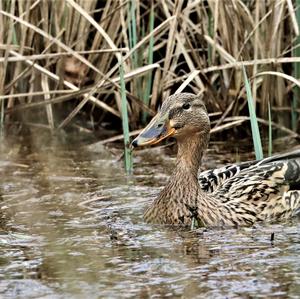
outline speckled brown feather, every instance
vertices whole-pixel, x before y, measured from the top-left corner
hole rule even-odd
[[[167,184],[145,213],[146,221],[158,223],[191,225],[193,219],[207,226],[236,226],[251,225],[257,221],[274,221],[290,218],[300,211],[300,151],[272,157],[259,161],[246,162],[239,165],[233,165],[212,171],[207,171],[198,177],[198,171],[203,153],[207,146],[209,138],[209,121],[206,110],[203,106],[203,102],[195,96],[190,94],[182,94],[169,97],[162,107],[163,112],[174,111],[168,115],[175,127],[179,128],[176,137],[178,144],[178,150],[176,167]],[[180,107],[187,101],[191,102],[192,107],[190,112],[181,111]]]

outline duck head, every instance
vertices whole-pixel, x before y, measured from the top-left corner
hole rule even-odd
[[[171,136],[175,137],[180,142],[191,136],[199,135],[199,137],[209,135],[210,127],[210,123],[207,111],[203,101],[202,101],[201,97],[190,93],[181,93],[179,94],[171,95],[164,101],[160,110],[157,114],[140,134],[132,141],[132,146],[135,147],[146,145],[153,145]]]

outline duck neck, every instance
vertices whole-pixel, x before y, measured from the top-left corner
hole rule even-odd
[[[199,195],[202,191],[199,186],[198,179],[198,172],[201,162],[204,150],[207,148],[208,141],[208,137],[197,134],[183,139],[177,139],[178,147],[176,166],[170,178],[168,183],[165,187],[162,193],[168,200],[179,202],[186,204],[191,204],[194,202],[196,202]],[[189,194],[188,198],[184,195]]]
[[[207,146],[208,142],[208,136],[203,136],[196,134],[182,140],[177,139],[178,145],[178,150],[176,167],[164,189],[160,193],[158,197],[148,209],[145,214],[146,221],[151,222],[164,223],[183,224],[187,224],[191,223],[194,213],[197,209],[197,202],[202,191],[199,186],[197,176],[203,153]]]
[[[175,173],[178,172],[183,172],[187,175],[189,175],[197,179],[198,172],[201,162],[204,150],[206,150],[208,143],[208,137],[198,134],[193,135],[188,138],[184,138],[183,140],[179,139],[177,140],[178,144],[177,162],[176,163]],[[198,182],[197,185],[198,187]]]

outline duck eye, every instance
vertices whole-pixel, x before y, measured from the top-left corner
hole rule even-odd
[[[187,110],[192,106],[188,103],[184,103],[182,106],[182,108],[185,110]]]

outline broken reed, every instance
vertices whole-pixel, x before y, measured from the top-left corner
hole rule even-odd
[[[28,115],[31,120],[24,123],[42,126],[52,131],[75,127],[74,116],[81,116],[96,123],[99,118],[110,122],[110,115],[121,117],[123,110],[119,93],[121,81],[120,70],[120,51],[124,59],[124,80],[126,84],[127,111],[131,131],[143,127],[142,122],[155,113],[164,98],[177,90],[203,94],[209,111],[215,115],[216,132],[241,125],[247,119],[247,96],[240,70],[242,64],[246,66],[256,107],[257,118],[263,125],[260,129],[267,129],[269,115],[268,102],[271,108],[273,136],[279,133],[294,136],[299,122],[299,89],[294,87],[299,81],[299,61],[299,2],[270,0],[246,2],[241,0],[218,1],[212,0],[195,2],[151,0],[151,5],[146,5],[144,1],[128,1],[66,0],[57,2],[12,0],[0,2],[0,102],[0,125]],[[25,108],[31,113],[15,113]],[[38,118],[38,112],[43,114]]]

